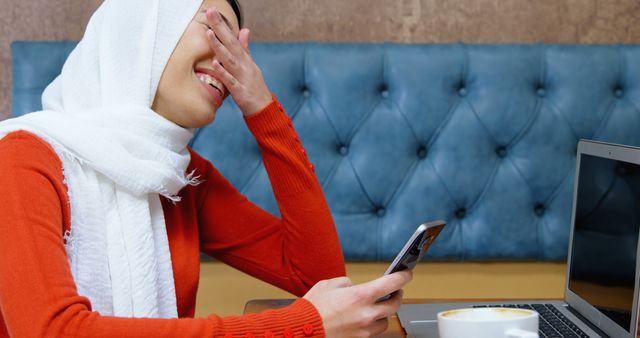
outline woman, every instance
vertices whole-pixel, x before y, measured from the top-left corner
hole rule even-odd
[[[248,50],[249,30],[241,28],[241,11],[233,0],[144,0],[106,0],[91,18],[84,36],[65,64],[61,74],[43,93],[43,111],[0,123],[0,185],[6,189],[0,200],[0,228],[5,234],[0,245],[0,336],[180,337],[187,336],[244,337],[369,336],[386,330],[387,317],[398,309],[403,294],[397,291],[391,299],[377,303],[377,298],[401,289],[412,278],[409,272],[398,273],[355,286],[344,276],[344,264],[331,216],[311,166],[286,114],[268,89]],[[235,100],[259,145],[282,215],[280,220],[255,206],[240,194],[209,163],[187,147],[193,130],[213,122],[217,109],[229,94]],[[201,251],[261,279],[302,297],[286,308],[255,315],[222,318],[214,315],[193,320]]]

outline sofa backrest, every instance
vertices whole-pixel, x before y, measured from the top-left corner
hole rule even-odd
[[[392,258],[419,223],[440,218],[448,221],[448,225],[427,255],[433,259],[476,260],[560,260],[566,256],[571,212],[577,140],[584,138],[640,146],[640,45],[475,45],[457,44],[435,45],[293,43],[289,44],[252,44],[252,52],[270,87],[293,120],[321,182],[334,217],[347,260],[386,260]],[[198,131],[191,146],[210,161],[247,197],[273,213],[278,212],[257,145],[245,127],[238,108],[228,99],[213,124]],[[12,44],[13,62],[13,116],[40,109],[40,93],[59,71],[74,43],[16,42]]]

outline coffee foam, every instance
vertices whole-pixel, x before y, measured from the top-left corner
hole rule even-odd
[[[503,308],[475,308],[473,309],[463,309],[447,311],[442,313],[441,316],[448,319],[457,319],[467,321],[485,321],[500,320],[522,318],[534,315],[535,312],[523,309]]]

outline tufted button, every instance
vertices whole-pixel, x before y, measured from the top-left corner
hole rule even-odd
[[[534,206],[534,211],[536,215],[541,216],[544,214],[545,210],[545,208],[543,204],[539,203]]]
[[[308,88],[306,87],[303,88],[301,94],[302,92],[303,97],[308,98],[310,97],[310,92]]]
[[[507,152],[506,147],[504,146],[498,146],[496,149],[496,153],[498,157],[503,158],[506,156]]]
[[[458,94],[462,97],[463,97],[467,96],[468,92],[466,87],[463,84],[458,90]]]
[[[283,334],[284,338],[294,338],[295,335],[292,329],[290,328],[285,328],[283,332]]]
[[[384,98],[387,98],[389,94],[389,89],[387,85],[383,83],[384,84],[380,84],[378,88],[379,88],[380,95]]]
[[[619,86],[614,89],[614,94],[617,98],[621,98],[624,97],[624,91],[622,87],[620,86]]]
[[[304,335],[309,336],[313,335],[314,332],[313,325],[309,323],[307,323],[303,325],[303,331]]]
[[[537,88],[536,91],[537,96],[541,97],[545,97],[546,96],[546,92],[545,88],[540,86],[540,87]]]
[[[384,217],[386,213],[386,209],[383,207],[381,206],[376,208],[375,212],[378,217]]]
[[[417,151],[417,154],[418,158],[422,159],[426,158],[427,154],[427,150],[425,146],[420,146]]]
[[[461,219],[465,217],[466,215],[466,209],[464,208],[459,208],[459,209],[455,211],[455,217],[459,219]]]
[[[264,334],[264,338],[275,338],[275,336],[273,332],[269,330],[266,330]]]
[[[349,150],[347,145],[341,144],[339,146],[338,144],[337,150],[340,155],[345,156],[347,155]]]

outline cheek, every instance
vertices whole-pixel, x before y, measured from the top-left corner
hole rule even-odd
[[[209,46],[206,33],[207,29],[201,25],[197,25],[199,26],[190,28],[188,32],[184,36],[184,45],[183,52],[191,55],[191,57],[196,59],[200,59],[209,55],[214,54]]]
[[[173,52],[171,57],[175,62],[175,68],[182,69],[193,69],[195,65],[200,62],[208,56],[211,57],[212,53],[207,42],[206,31],[205,27],[200,24],[196,24],[192,23],[186,30]]]

